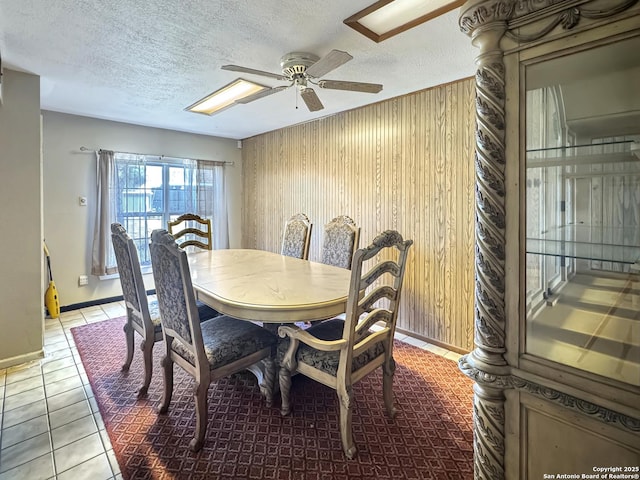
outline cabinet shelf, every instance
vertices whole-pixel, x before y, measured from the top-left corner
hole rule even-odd
[[[568,167],[579,167],[585,165],[617,165],[622,171],[606,171],[606,173],[640,173],[640,144],[632,141],[612,142],[607,143],[536,149],[527,150],[527,168]]]
[[[634,264],[640,261],[640,244],[636,243],[640,235],[640,227],[618,228],[610,227],[598,227],[579,225],[568,225],[553,229],[535,238],[526,238],[526,253],[532,254],[611,262],[626,264]],[[629,244],[617,243],[626,240]]]

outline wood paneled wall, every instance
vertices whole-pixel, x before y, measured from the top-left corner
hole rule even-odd
[[[393,228],[414,241],[405,280],[398,329],[459,351],[473,350],[474,262],[474,167],[475,89],[473,79],[466,79],[303,124],[263,134],[243,141],[243,188],[244,194],[242,237],[243,247],[279,251],[285,220],[295,213],[305,212],[314,223],[309,260],[319,260],[322,241],[323,225],[342,213],[351,216],[361,228],[361,246],[367,246],[378,232]]]

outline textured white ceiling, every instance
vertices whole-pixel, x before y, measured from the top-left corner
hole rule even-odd
[[[458,30],[456,10],[377,44],[343,24],[344,19],[371,4],[373,0],[106,0],[0,0],[0,50],[4,67],[41,76],[41,109],[162,128],[239,139],[365,105],[473,75],[475,50],[466,36]],[[270,86],[283,84],[268,78],[220,70],[221,65],[234,64],[281,74],[280,56],[292,51],[305,51],[321,56],[333,49],[347,51],[355,58],[327,75],[328,79],[383,83],[383,91],[377,94],[315,89],[326,109],[313,113],[308,112],[304,104],[291,88],[245,105],[237,105],[211,117],[185,112],[185,107],[240,76]]]

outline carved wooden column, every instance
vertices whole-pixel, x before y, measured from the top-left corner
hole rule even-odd
[[[477,68],[476,77],[476,145],[475,168],[476,172],[475,325],[475,351],[461,358],[459,365],[463,372],[475,380],[473,417],[474,431],[474,475],[476,479],[498,480],[504,478],[505,402],[504,390],[509,387],[509,368],[504,357],[506,350],[505,283],[505,71],[500,41],[507,28],[507,22],[513,11],[515,0],[493,1],[470,1],[461,9],[460,22],[461,29],[472,37],[472,43],[481,50],[476,59]]]

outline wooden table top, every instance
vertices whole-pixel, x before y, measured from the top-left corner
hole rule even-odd
[[[188,255],[193,285],[197,298],[220,312],[237,318],[272,323],[287,323],[325,319],[345,312],[351,274],[349,270],[260,250],[242,249],[224,249],[194,252]]]

